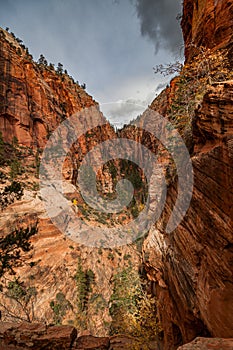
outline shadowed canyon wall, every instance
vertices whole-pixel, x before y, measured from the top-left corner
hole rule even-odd
[[[178,227],[170,234],[165,233],[166,224],[171,214],[177,193],[177,179],[170,181],[167,194],[165,209],[155,229],[150,231],[149,235],[144,243],[144,259],[152,290],[158,296],[159,313],[164,335],[165,349],[172,349],[191,340],[196,336],[232,337],[233,311],[233,280],[232,276],[233,264],[233,215],[232,200],[233,156],[232,152],[233,138],[233,80],[215,82],[208,85],[207,90],[195,109],[192,119],[191,137],[192,143],[191,154],[194,176],[194,184],[192,200],[185,217]],[[202,46],[214,50],[224,48],[232,49],[232,35],[233,5],[232,1],[199,1],[185,0],[184,5],[184,11],[182,25],[185,42],[185,51],[186,61],[191,64],[195,58],[195,48]],[[152,103],[151,108],[158,110],[166,117],[177,82],[173,80],[170,87],[164,92]]]
[[[197,53],[198,48],[202,46],[214,50],[219,48],[228,47],[232,48],[233,24],[233,4],[231,0],[185,0],[183,4],[183,17],[181,25],[182,27],[185,45],[185,55],[186,61],[190,61]]]

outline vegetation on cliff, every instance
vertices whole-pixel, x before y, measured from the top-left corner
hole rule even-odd
[[[37,293],[35,287],[29,286],[18,276],[16,276],[16,271],[18,267],[27,264],[25,255],[32,250],[32,246],[30,240],[37,232],[37,225],[31,227],[16,229],[11,233],[5,236],[0,238],[0,294],[1,298],[0,305],[0,310],[4,315],[4,320],[23,321],[31,322],[35,321],[34,308],[34,304]],[[34,262],[31,262],[31,266],[33,266]]]
[[[39,54],[41,55],[37,61],[33,60],[33,56],[29,53],[29,50],[25,45],[21,39],[17,37],[14,33],[9,31],[8,27],[4,32],[0,27],[1,34],[3,37],[10,36],[11,40],[10,45],[12,49],[16,50],[18,55],[20,56],[25,55],[27,59],[28,59],[37,65],[39,69],[43,70],[44,69],[45,69],[56,72],[61,78],[63,80],[65,76],[69,78],[72,83],[79,85],[78,81],[75,82],[72,76],[69,75],[66,69],[64,71],[63,67],[63,63],[58,62],[56,69],[54,64],[47,61],[43,54]],[[86,89],[86,84],[84,83],[80,86],[84,89]]]
[[[196,54],[195,59],[182,65],[178,62],[166,65],[160,65],[154,68],[156,74],[159,73],[166,76],[171,74],[178,73],[177,77],[173,78],[173,86],[169,100],[168,108],[165,115],[171,120],[174,126],[176,126],[180,133],[187,142],[187,137],[191,137],[192,125],[196,110],[201,103],[205,94],[213,84],[222,82],[233,78],[233,74],[229,60],[229,50],[225,49],[219,49],[214,52],[210,49],[203,47],[196,47]]]

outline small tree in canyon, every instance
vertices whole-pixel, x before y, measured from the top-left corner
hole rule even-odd
[[[178,77],[175,78],[175,82],[173,90],[170,95],[171,97],[171,101],[168,107],[167,116],[174,123],[183,137],[191,128],[192,124],[192,120],[195,114],[195,110],[202,101],[205,94],[213,83],[221,82],[225,80],[232,79],[233,75],[229,60],[229,51],[226,49],[218,50],[214,52],[211,50],[204,47],[195,47],[194,47],[196,55],[192,61],[187,63],[183,67],[178,61],[173,64],[163,65],[159,65],[154,68],[155,74],[159,73],[165,76],[178,73]]]
[[[150,340],[156,340],[160,329],[157,317],[157,309],[156,298],[147,292],[143,281],[140,277],[137,271],[133,270],[131,266],[118,272],[113,279],[113,293],[111,297],[110,309],[110,313],[112,317],[111,334],[128,334],[137,337],[141,340],[142,344],[146,344]]]
[[[12,233],[0,238],[0,290],[1,296],[0,307],[2,312],[2,316],[4,320],[24,321],[31,322],[35,319],[34,306],[37,294],[35,287],[26,285],[25,282],[21,281],[19,277],[14,277],[13,281],[11,276],[16,276],[15,269],[25,263],[26,254],[33,248],[30,242],[30,238],[37,233],[37,226],[36,224],[32,227],[16,229]]]
[[[78,310],[76,318],[76,324],[78,328],[85,329],[87,328],[88,320],[87,313],[88,305],[90,294],[92,290],[92,286],[94,282],[95,278],[95,276],[92,270],[85,270],[83,269],[81,259],[79,259],[78,264],[77,271],[75,277],[76,282],[77,298],[76,303],[77,301],[77,308]]]
[[[50,306],[53,312],[53,320],[56,325],[58,325],[62,324],[62,321],[64,317],[66,314],[67,310],[72,309],[73,309],[73,307],[71,303],[66,299],[64,294],[61,292],[60,292],[56,294],[56,299],[51,301],[50,304]]]
[[[35,316],[34,307],[37,295],[37,292],[35,287],[28,286],[22,281],[18,278],[16,278],[12,281],[7,281],[3,289],[2,285],[2,291],[3,301],[0,301],[0,306],[3,312],[5,320],[21,321],[32,322],[36,320]]]
[[[62,64],[59,62],[57,66],[56,72],[61,75],[63,74],[63,64]]]
[[[37,225],[30,228],[28,226],[26,229],[20,228],[21,229],[16,229],[11,233],[5,236],[0,238],[0,279],[8,272],[13,275],[15,274],[14,268],[18,266],[22,263],[24,257],[23,254],[28,252],[33,248],[30,242],[30,238],[37,233]]]
[[[48,64],[48,63],[43,54],[40,54],[40,56],[37,63],[40,65],[45,66],[49,65]]]

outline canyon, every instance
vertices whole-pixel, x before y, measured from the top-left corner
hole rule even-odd
[[[32,300],[34,311],[28,310],[32,324],[12,324],[12,319],[1,309],[4,322],[0,323],[0,349],[41,349],[46,345],[48,349],[123,349],[211,349],[215,348],[230,349],[233,345],[233,275],[233,210],[232,206],[233,134],[233,106],[232,41],[233,1],[195,0],[185,0],[183,6],[183,18],[181,23],[184,37],[186,62],[182,71],[152,103],[139,119],[135,126],[129,125],[116,132],[99,110],[97,102],[77,83],[67,74],[56,71],[53,66],[34,62],[30,55],[11,34],[1,29],[0,58],[0,129],[2,137],[0,153],[1,165],[1,188],[2,192],[13,180],[23,184],[23,195],[2,206],[0,227],[1,237],[5,237],[17,228],[36,227],[38,232],[31,237],[32,250],[24,254],[24,263],[17,267],[17,273],[31,288],[35,288],[37,293]],[[119,137],[128,138],[146,146],[152,153],[157,154],[166,178],[167,191],[164,209],[159,219],[150,229],[146,236],[130,244],[113,248],[91,247],[79,244],[66,236],[52,223],[46,212],[39,191],[38,164],[44,148],[53,131],[70,116],[87,109],[83,123],[89,131],[80,137],[65,160],[63,168],[63,176],[66,182],[65,195],[70,202],[77,198],[82,218],[102,228],[113,220],[113,225],[132,219],[132,213],[112,217],[98,216],[92,212],[90,217],[77,189],[77,170],[84,156],[99,143]],[[170,234],[165,230],[178,194],[178,177],[169,153],[154,136],[145,131],[151,111],[161,115],[174,123],[186,143],[192,163],[194,180],[191,203],[183,220]],[[114,307],[119,302],[120,284],[131,293],[135,285],[144,292],[139,297],[150,301],[145,318],[152,323],[145,324],[145,331],[156,328],[156,335],[142,338],[130,328],[130,318],[123,303],[119,311],[126,315],[121,329]],[[120,177],[120,171],[113,177],[110,164],[98,177],[105,194],[114,194],[114,184]],[[93,107],[101,121],[101,127],[92,128],[94,115],[89,112]],[[82,277],[87,285],[81,310],[79,293],[83,286]],[[25,315],[22,310],[15,308],[21,317],[24,321]],[[150,128],[158,134],[159,124]],[[60,326],[47,326],[56,323]],[[4,302],[9,306],[7,297]]]

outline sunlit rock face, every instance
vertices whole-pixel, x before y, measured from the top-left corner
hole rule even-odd
[[[21,174],[15,174],[14,180],[20,183],[24,189],[23,197],[10,203],[7,207],[2,208],[0,215],[0,237],[4,236],[20,227],[31,227],[37,225],[38,232],[32,239],[33,250],[26,256],[23,264],[17,268],[17,275],[26,283],[32,285],[36,288],[38,296],[34,302],[35,317],[32,321],[40,321],[48,323],[54,323],[54,314],[50,305],[51,301],[56,301],[56,296],[61,295],[73,305],[66,310],[61,322],[67,324],[77,324],[78,311],[77,302],[78,293],[76,275],[79,265],[86,275],[88,270],[94,278],[91,284],[91,291],[86,299],[85,318],[79,328],[79,335],[90,334],[97,336],[109,335],[112,318],[109,312],[110,299],[114,288],[113,278],[118,271],[131,267],[133,271],[137,271],[140,264],[139,252],[135,246],[123,246],[115,250],[88,247],[71,240],[58,229],[51,221],[47,214],[39,192],[39,180],[36,171],[42,152],[52,133],[61,123],[76,113],[80,113],[82,121],[80,128],[86,130],[73,145],[70,154],[65,160],[62,171],[68,187],[66,192],[68,202],[71,208],[73,197],[77,198],[78,204],[81,197],[77,192],[75,186],[77,182],[77,170],[83,157],[97,144],[111,138],[117,138],[114,128],[110,125],[99,111],[97,103],[85,91],[66,74],[58,74],[50,65],[39,65],[34,62],[31,57],[18,43],[12,35],[1,29],[0,54],[0,123],[1,139],[6,143],[1,147],[17,150],[17,160],[25,170]],[[113,192],[112,178],[106,169],[105,173],[99,172],[98,179],[107,194]],[[4,161],[0,168],[4,175],[4,179],[0,181],[0,191],[10,184],[10,175],[12,164]],[[104,221],[101,215],[95,219],[96,226],[110,223]],[[17,309],[16,314],[24,319],[25,314],[22,309]],[[2,312],[2,320],[9,320],[7,313]],[[87,214],[86,209],[83,205],[83,215]],[[12,304],[10,300],[5,300],[6,305]],[[66,129],[62,137],[67,136]],[[13,141],[18,145],[12,147]],[[102,122],[100,127],[96,121]]]
[[[51,66],[46,67],[37,65],[32,59],[10,34],[1,29],[0,34],[0,67],[1,71],[0,86],[0,129],[5,140],[11,142],[14,135],[22,145],[26,146],[43,147],[52,131],[58,126],[61,121],[84,108],[87,108],[96,104],[96,103],[79,85],[74,83],[67,75],[59,76]]]

